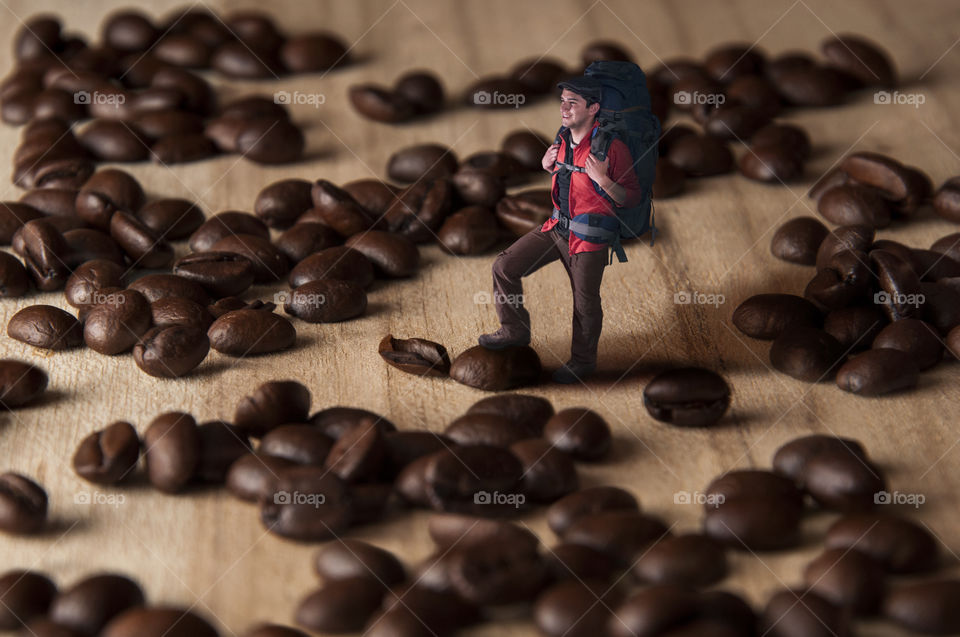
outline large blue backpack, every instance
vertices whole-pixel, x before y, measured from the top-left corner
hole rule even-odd
[[[602,215],[591,215],[588,222],[570,222],[570,231],[581,238],[602,239],[611,245],[620,262],[626,262],[626,256],[620,244],[621,240],[638,238],[649,232],[652,247],[657,233],[654,221],[652,191],[655,176],[661,127],[659,119],[652,113],[650,96],[643,71],[635,63],[618,61],[597,61],[588,66],[584,74],[598,79],[603,87],[598,118],[599,126],[594,129],[590,151],[601,161],[605,159],[613,139],[620,139],[629,149],[633,162],[633,167],[642,191],[642,199],[636,207],[616,209],[620,228],[608,227]],[[559,170],[568,169],[584,173],[584,168],[558,161]],[[599,194],[612,202],[609,196],[594,181],[593,186]],[[567,127],[560,127],[554,143],[559,143]]]

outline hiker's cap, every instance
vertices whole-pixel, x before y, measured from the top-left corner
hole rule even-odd
[[[588,103],[601,102],[602,85],[598,80],[592,77],[583,76],[579,76],[560,82],[557,86],[562,89],[567,89],[583,97]]]

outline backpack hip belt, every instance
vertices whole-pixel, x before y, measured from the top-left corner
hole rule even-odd
[[[573,218],[569,218],[561,214],[558,208],[554,208],[551,218],[556,219],[562,230],[568,230],[579,239],[593,243],[599,243],[611,245],[612,250],[609,263],[612,263],[613,254],[617,255],[619,261],[624,262],[626,257],[620,242],[620,222],[618,217],[596,213],[582,213]]]

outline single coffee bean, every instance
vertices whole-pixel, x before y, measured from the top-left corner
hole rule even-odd
[[[0,629],[12,631],[29,624],[33,619],[44,616],[57,591],[56,584],[41,572],[18,570],[11,570],[0,576],[0,624]]]
[[[544,557],[545,563],[551,578],[555,581],[571,580],[576,579],[582,580],[595,579],[610,581],[622,573],[622,568],[613,557],[596,549],[584,545],[569,543],[560,543],[548,549]]]
[[[510,445],[509,449],[522,463],[524,471],[520,487],[521,491],[535,502],[553,502],[579,488],[579,478],[573,460],[566,452],[555,447],[548,441],[542,438],[529,438]]]
[[[419,253],[415,244],[405,237],[378,230],[369,230],[352,236],[345,242],[345,246],[359,252],[369,259],[374,266],[376,273],[389,278],[407,277],[415,274],[419,266]]]
[[[954,281],[960,284],[960,278],[948,278],[935,283],[921,282],[921,292],[924,296],[924,302],[922,316],[925,321],[936,329],[939,334],[945,335],[960,323],[960,286],[952,286],[947,282]]]
[[[79,581],[69,588],[61,591],[54,600],[49,611],[49,618],[59,624],[85,635],[97,635],[115,617],[127,610],[145,604],[144,594],[136,582],[122,575],[105,573],[88,577]]]
[[[44,215],[38,210],[29,204],[18,202],[0,202],[0,244],[9,244],[15,232],[21,228],[25,223],[32,220],[41,218]]]
[[[261,437],[271,430],[283,424],[307,422],[311,399],[309,390],[298,381],[271,381],[259,385],[254,392],[240,401],[235,410],[233,421],[236,426],[252,437]]]
[[[222,315],[213,322],[207,332],[211,348],[223,354],[238,357],[276,352],[291,347],[296,339],[296,330],[288,320],[272,312],[249,309],[239,309]]]
[[[352,282],[333,279],[322,279],[306,283],[287,293],[280,293],[284,298],[284,311],[289,314],[311,323],[335,322],[349,319],[360,315],[365,311],[367,304],[367,297],[363,288]]]
[[[251,121],[241,130],[236,139],[237,150],[246,158],[257,163],[270,165],[288,163],[300,160],[304,154],[305,140],[303,131],[296,125],[288,121],[272,121],[259,119]]]
[[[843,75],[835,69],[814,64],[806,68],[799,68],[784,70],[770,77],[772,82],[786,103],[796,106],[805,107],[821,107],[834,106],[842,103],[847,92]]]
[[[287,179],[272,183],[258,193],[254,206],[254,213],[270,227],[284,228],[292,225],[298,216],[313,206],[310,192],[312,184],[306,180],[298,179]]]
[[[761,128],[750,137],[750,145],[755,146],[775,145],[790,150],[802,161],[809,159],[811,152],[811,143],[808,135],[803,128],[791,124],[771,123]]]
[[[87,481],[97,484],[117,484],[132,474],[138,462],[140,454],[140,440],[136,431],[130,423],[118,421],[99,431],[95,431],[81,441],[73,457],[73,466],[76,473]]]
[[[199,458],[194,477],[197,481],[214,484],[225,484],[230,467],[242,457],[246,456],[251,450],[249,438],[240,430],[229,423],[221,421],[210,421],[198,425],[197,430],[199,437]]]
[[[387,587],[394,586],[403,582],[406,578],[406,572],[400,561],[390,552],[363,541],[351,539],[345,539],[328,544],[318,552],[314,561],[315,571],[327,582],[362,577],[371,579]]]
[[[349,407],[336,406],[324,409],[310,416],[308,421],[334,440],[338,439],[349,429],[355,425],[368,419],[374,420],[386,432],[396,431],[396,426],[383,416],[364,409]]]
[[[333,445],[325,460],[325,467],[332,473],[342,479],[345,483],[366,482],[374,481],[380,473],[386,454],[386,447],[383,430],[375,420],[369,419],[357,423],[342,434]]]
[[[458,445],[474,445],[481,444],[502,447],[507,447],[514,443],[525,439],[539,436],[541,428],[529,426],[525,423],[519,424],[506,418],[502,415],[490,413],[467,413],[457,418],[449,424],[443,434]]]
[[[78,228],[62,232],[68,248],[65,258],[68,267],[72,270],[88,261],[101,259],[114,262],[119,265],[125,265],[124,253],[116,242],[106,233],[88,228]]]
[[[920,314],[922,301],[919,297],[920,291],[920,282],[910,263],[885,250],[871,250],[869,254],[870,264],[876,273],[881,291],[875,295],[874,301],[879,304],[891,321],[914,317]]]
[[[218,633],[209,623],[188,609],[154,607],[154,608],[138,607],[127,610],[110,621],[101,633],[102,637],[217,637]]]
[[[584,67],[588,66],[593,62],[602,60],[617,61],[633,61],[633,56],[625,50],[621,44],[615,42],[602,40],[598,40],[590,42],[584,46],[581,52],[581,59]]]
[[[342,240],[339,234],[327,225],[320,223],[303,221],[296,223],[278,237],[275,243],[276,247],[287,256],[290,263],[295,265],[309,256],[324,249],[335,246],[340,244]]]
[[[845,391],[866,396],[879,395],[912,388],[918,383],[919,370],[913,356],[898,349],[881,348],[866,351],[853,357],[836,371],[836,384]]]
[[[30,280],[26,270],[21,262],[14,256],[3,251],[0,255],[0,298],[14,298],[22,296],[27,292],[30,286]]]
[[[175,133],[160,138],[151,145],[149,151],[151,160],[164,166],[175,164],[186,163],[203,160],[216,155],[218,150],[213,142],[207,137],[200,133]]]
[[[422,144],[406,147],[396,152],[388,158],[387,169],[387,175],[393,180],[404,183],[420,181],[426,181],[440,177],[452,176],[458,169],[458,161],[456,156],[450,148],[439,144]]]
[[[171,240],[181,239],[189,236],[204,223],[203,210],[195,203],[182,199],[158,199],[147,204],[140,209],[136,216],[148,228],[158,236]]]
[[[20,310],[9,321],[7,327],[7,336],[35,347],[53,350],[62,350],[78,347],[83,344],[83,328],[74,316],[57,307],[48,305],[33,305]]]
[[[550,637],[589,637],[600,634],[606,634],[606,627],[613,614],[612,608],[618,605],[622,600],[622,593],[615,587],[611,588],[599,578],[595,580],[568,580],[554,584],[539,595],[533,607],[533,619],[541,633]]]
[[[824,542],[827,549],[854,549],[870,557],[880,564],[888,573],[903,574],[930,572],[938,566],[938,543],[926,528],[906,518],[892,515],[862,513],[847,515],[839,519],[828,529]]]
[[[231,252],[245,257],[253,266],[254,282],[269,282],[278,280],[287,275],[289,268],[286,256],[267,239],[255,235],[237,234],[222,238],[211,246],[211,252]]]
[[[350,281],[364,288],[368,287],[374,280],[374,269],[372,263],[363,253],[345,246],[336,246],[323,250],[308,257],[299,263],[291,270],[288,278],[291,287],[297,288],[312,281],[331,279]]]
[[[609,451],[611,444],[611,434],[609,426],[601,416],[593,411],[585,408],[566,408],[549,419],[544,427],[543,436],[556,449],[568,453],[578,460],[591,461],[602,459]]]
[[[566,76],[567,70],[561,61],[554,59],[538,57],[525,59],[515,64],[510,73],[511,77],[524,83],[531,92],[538,94],[548,94],[557,90],[556,84]]]
[[[846,250],[857,252],[869,252],[871,244],[873,243],[875,230],[871,227],[860,225],[838,227],[825,237],[817,251],[816,266],[818,271],[829,267],[834,256],[839,252]]]
[[[456,255],[474,255],[484,253],[494,245],[499,237],[499,233],[492,210],[483,206],[472,205],[462,209],[451,215],[444,221],[438,232],[438,239],[441,245],[449,252]]]
[[[821,44],[821,51],[831,65],[844,72],[853,76],[865,86],[892,87],[896,82],[896,75],[887,53],[877,45],[862,37],[848,34],[827,37]]]
[[[879,191],[871,187],[854,183],[850,183],[836,186],[823,193],[818,200],[818,211],[826,220],[839,225],[853,225],[858,224],[865,225],[875,228],[882,228],[889,225],[891,217],[890,207]]]
[[[838,340],[845,351],[857,351],[869,348],[874,338],[888,322],[880,308],[874,304],[869,306],[854,306],[834,310],[828,313],[824,320],[824,331]]]
[[[118,211],[110,218],[110,235],[120,246],[131,260],[134,266],[150,269],[158,269],[167,267],[172,263],[174,254],[172,248],[167,241],[152,231],[144,224],[132,215],[122,211]]]
[[[901,585],[890,591],[883,602],[883,614],[905,629],[918,633],[931,634],[950,634],[960,631],[960,613],[955,600],[960,596],[960,579],[939,579],[930,581]]]
[[[781,225],[775,233],[771,242],[771,252],[775,256],[786,261],[803,265],[815,265],[818,248],[830,231],[817,219],[810,217],[797,217]]]
[[[254,267],[249,258],[236,252],[214,251],[204,251],[189,254],[177,260],[173,267],[174,274],[184,279],[198,283],[216,298],[231,296],[244,292],[254,282]]]
[[[535,172],[542,169],[541,163],[543,155],[550,143],[540,135],[525,129],[520,129],[506,135],[501,143],[501,151],[513,158],[528,171]]]
[[[867,459],[845,448],[833,446],[813,455],[807,460],[802,480],[799,485],[810,494],[819,505],[826,509],[844,512],[866,511],[874,507],[877,494],[887,490],[883,472]]]
[[[351,522],[352,508],[346,485],[335,475],[324,468],[312,466],[299,466],[281,470],[274,492],[261,501],[261,521],[268,530],[281,536],[302,541],[315,541],[329,539],[344,531]]]
[[[631,565],[648,546],[669,535],[669,531],[662,521],[654,517],[635,512],[623,511],[604,511],[588,516],[582,516],[575,519],[563,534],[562,539],[567,542],[585,545],[611,555],[622,565]]]
[[[431,454],[453,444],[452,440],[445,436],[424,431],[414,431],[394,432],[386,431],[384,437],[389,467],[387,473],[394,479],[401,470],[418,458]]]
[[[177,412],[168,412],[157,417],[150,423],[143,437],[147,472],[150,482],[157,488],[167,493],[175,493],[181,491],[194,476],[199,462],[200,438],[195,420],[188,414]]]
[[[451,181],[441,178],[430,181],[421,180],[402,191],[384,214],[389,231],[404,236],[418,244],[434,240],[439,229],[450,210],[454,190]]]
[[[809,563],[804,570],[804,581],[811,590],[837,606],[849,608],[859,615],[872,615],[876,613],[884,596],[885,590],[885,575],[880,565],[871,558],[856,550],[838,549],[829,549]]]
[[[685,172],[688,176],[699,177],[716,175],[730,172],[734,166],[734,158],[725,141],[709,136],[691,135],[676,140],[672,145],[667,156],[672,163]]]
[[[465,204],[482,206],[492,208],[505,195],[505,179],[489,170],[479,169],[464,165],[451,179],[457,198]],[[518,170],[513,170],[511,176],[515,176]]]
[[[803,507],[803,496],[791,480],[770,472],[758,470],[737,470],[726,473],[714,480],[706,489],[704,529],[707,535],[718,541],[739,549],[746,548],[750,550],[777,550],[798,545],[800,538],[800,523]]]
[[[528,346],[511,347],[503,350],[494,351],[478,346],[474,346],[461,353],[453,362],[450,369],[450,377],[463,384],[488,391],[499,391],[536,383],[540,376],[542,368],[539,357],[533,349]]]
[[[16,250],[17,237],[14,237],[14,248],[23,258],[27,269],[38,288],[43,291],[57,290],[63,287],[69,275],[69,270],[66,263],[69,247],[59,230],[44,218],[27,222],[18,232],[22,245],[22,250]]]
[[[832,379],[838,368],[844,364],[846,354],[839,342],[834,338],[820,329],[808,327],[794,327],[780,335],[773,343],[770,350],[770,361],[774,369],[797,379],[809,382],[817,382]]]
[[[782,590],[769,599],[760,619],[760,630],[771,637],[823,637],[849,634],[850,615],[813,591]]]
[[[226,211],[209,218],[190,236],[189,246],[192,251],[197,252],[207,251],[218,241],[226,237],[236,235],[254,235],[269,240],[269,231],[264,222],[254,216],[247,213],[235,211]]]
[[[38,484],[29,478],[20,474],[12,472],[5,472],[0,477],[0,531],[15,535],[28,535],[40,531],[46,522],[48,506],[48,499],[45,490]]]
[[[468,409],[467,414],[493,414],[501,417],[530,432],[529,437],[537,437],[541,434],[546,423],[554,414],[554,408],[548,400],[537,396],[512,393],[480,399]]]
[[[48,376],[43,370],[28,363],[11,359],[0,359],[0,406],[10,409],[29,403],[44,392],[48,384]]]
[[[881,330],[874,340],[873,345],[874,349],[887,348],[899,350],[909,354],[920,371],[934,367],[940,360],[943,353],[943,348],[936,329],[928,323],[917,319],[903,319],[889,324]]]
[[[150,304],[153,327],[169,327],[177,325],[198,328],[205,333],[214,319],[206,307],[186,298],[175,296],[160,298]]]
[[[485,544],[457,547],[444,558],[446,575],[449,579],[450,589],[464,599],[480,606],[493,606],[525,601],[532,601],[547,583],[546,564],[537,552],[522,545],[501,543],[490,541]]]
[[[773,458],[773,467],[776,472],[792,479],[802,485],[808,460],[826,450],[835,448],[845,450],[866,460],[866,453],[861,444],[856,440],[826,435],[815,434],[795,439],[785,444],[778,449]]]
[[[135,290],[120,290],[107,294],[100,293],[102,302],[92,306],[84,321],[84,340],[87,346],[101,354],[114,355],[128,351],[151,326],[151,313],[149,303],[143,295]],[[94,300],[98,300],[98,292],[94,293]]]
[[[700,427],[714,425],[723,415],[729,406],[730,398],[730,388],[721,376],[709,370],[697,368],[682,368],[663,372],[654,377],[644,389],[644,405],[651,417],[676,426]]]
[[[516,496],[522,473],[522,464],[509,450],[498,447],[483,445],[473,445],[459,448],[455,451],[447,449],[425,457],[428,461],[425,466],[426,497],[434,510],[492,515],[516,513],[521,503],[515,498],[509,503],[487,501],[493,492]]]
[[[279,52],[285,68],[292,73],[306,73],[323,71],[349,62],[347,47],[334,35],[323,32],[317,33],[308,33],[287,39]]]
[[[151,274],[139,278],[128,286],[131,290],[137,290],[151,303],[161,299],[175,297],[184,298],[205,306],[210,302],[210,297],[201,285],[186,278],[173,274]]]
[[[398,123],[408,121],[416,114],[416,106],[404,95],[375,84],[365,83],[351,86],[348,93],[349,100],[354,109],[361,115],[371,120],[386,123]]]
[[[247,43],[239,41],[228,41],[220,45],[213,53],[210,64],[213,69],[228,77],[240,79],[264,79],[277,78],[281,70],[279,60],[273,48],[260,48],[252,49]]]
[[[384,637],[400,635],[424,637],[428,635],[453,634],[460,629],[475,623],[481,618],[479,609],[452,591],[436,591],[421,585],[405,583],[390,590],[384,598],[383,613],[372,619],[366,630],[369,637]]]
[[[432,72],[428,70],[414,70],[406,73],[397,79],[393,88],[395,93],[410,102],[417,114],[428,114],[437,112],[443,108],[445,98],[443,85],[438,77]]]
[[[264,435],[258,448],[258,453],[286,459],[298,464],[305,464],[322,466],[329,453],[334,441],[312,425],[300,424],[286,424],[273,429]]]
[[[550,190],[546,189],[536,189],[505,196],[498,203],[495,210],[498,221],[509,230],[518,237],[543,224],[551,215],[553,207]]]
[[[932,203],[934,211],[941,217],[949,221],[957,222],[960,221],[960,178],[953,177],[944,182],[936,192],[933,197]]]
[[[238,458],[230,467],[226,476],[226,487],[236,497],[242,500],[253,502],[260,500],[272,495],[275,491],[280,472],[284,469],[295,466],[293,462],[283,458],[257,453],[248,453]]]
[[[163,378],[177,378],[188,374],[202,362],[209,350],[209,341],[205,330],[199,327],[182,325],[154,327],[141,336],[139,342],[133,347],[133,357],[138,367],[151,376]]]
[[[114,262],[100,259],[96,259],[87,262],[77,267],[67,280],[64,291],[67,302],[76,307],[95,305],[107,300],[103,298],[98,298],[97,293],[106,288],[121,288],[125,286],[123,279],[127,271],[124,267]]]
[[[397,193],[402,189],[377,179],[361,179],[344,184],[342,189],[354,198],[357,203],[375,218],[383,215],[389,206],[396,198]]]
[[[121,162],[137,162],[146,159],[148,155],[148,146],[130,126],[123,122],[104,119],[96,119],[89,123],[78,133],[77,137],[81,144],[86,148],[100,161]]]
[[[551,529],[559,536],[563,536],[568,528],[578,519],[609,511],[639,512],[639,506],[635,497],[625,490],[611,486],[602,486],[582,489],[566,496],[557,501],[547,509],[547,522]]]
[[[374,579],[369,577],[360,576],[325,582],[324,586],[310,594],[301,601],[296,611],[296,619],[297,623],[311,630],[330,633],[360,632],[376,611],[380,608],[385,591],[385,587]]]
[[[754,295],[742,302],[736,309],[732,317],[732,322],[742,333],[753,338],[772,340],[785,333],[798,327],[817,327],[821,320],[821,313],[811,302],[798,296],[779,293]]]
[[[426,376],[436,376],[445,377],[449,374],[450,366],[450,360],[445,347],[438,343],[419,338],[397,339],[388,334],[381,340],[378,350],[380,355],[387,363],[396,368],[409,373]]]
[[[706,587],[723,579],[728,571],[727,561],[723,547],[708,536],[696,534],[664,537],[644,552],[632,566],[632,573],[640,581],[651,584],[668,584],[693,587]]]
[[[127,172],[115,169],[103,169],[94,174],[83,186],[77,194],[75,202],[76,214],[88,223],[105,230],[109,228],[112,215],[119,210],[131,213],[137,213],[143,205],[145,197],[142,187],[136,179]]]

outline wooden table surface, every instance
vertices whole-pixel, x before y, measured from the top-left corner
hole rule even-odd
[[[830,433],[859,438],[886,472],[892,489],[926,496],[914,514],[940,540],[948,570],[956,574],[960,541],[960,434],[956,425],[960,367],[952,361],[923,374],[915,392],[868,399],[844,393],[831,383],[811,385],[771,371],[767,343],[744,338],[729,322],[735,305],[752,294],[777,290],[801,292],[812,270],[774,259],[768,251],[772,231],[786,219],[817,212],[804,193],[815,178],[851,150],[881,151],[926,170],[937,184],[960,172],[957,24],[960,8],[937,0],[662,1],[598,0],[540,2],[373,0],[326,2],[210,2],[219,11],[251,7],[269,10],[289,33],[322,28],[342,34],[361,62],[334,72],[263,82],[214,81],[226,96],[282,90],[324,94],[325,104],[294,106],[294,117],[307,125],[309,161],[287,167],[262,167],[233,156],[167,169],[148,164],[123,166],[141,179],[150,194],[198,199],[208,214],[228,209],[250,210],[260,188],[285,176],[338,182],[384,175],[387,156],[412,142],[441,142],[461,155],[497,147],[505,132],[525,127],[552,136],[559,121],[555,102],[492,113],[457,107],[422,122],[395,127],[362,120],[347,104],[347,88],[358,81],[390,82],[406,70],[424,66],[438,72],[451,95],[458,95],[479,76],[508,70],[518,59],[545,54],[575,66],[584,43],[602,37],[620,41],[646,69],[679,54],[699,57],[716,45],[732,41],[753,43],[771,55],[792,49],[818,51],[820,41],[836,31],[862,34],[887,46],[903,79],[900,90],[925,95],[923,106],[875,105],[869,91],[838,108],[791,111],[781,119],[806,126],[815,144],[806,179],[789,187],[762,185],[735,175],[692,181],[685,195],[658,203],[659,243],[629,248],[630,262],[608,267],[603,285],[605,325],[600,345],[600,373],[584,385],[545,385],[524,390],[550,399],[557,409],[588,405],[608,419],[615,433],[615,450],[607,463],[579,466],[583,485],[616,484],[632,490],[647,511],[686,531],[699,527],[700,507],[674,503],[674,493],[703,489],[714,476],[734,468],[769,467],[775,448],[800,434]],[[297,347],[278,355],[236,360],[212,352],[194,376],[179,380],[158,380],[141,373],[129,355],[108,358],[87,350],[51,354],[0,336],[0,356],[31,361],[48,371],[51,386],[40,404],[0,414],[1,469],[24,472],[42,483],[49,493],[52,528],[40,538],[0,537],[0,562],[6,568],[34,568],[50,572],[62,586],[100,569],[128,573],[142,584],[151,602],[192,606],[232,635],[259,621],[291,623],[297,602],[317,584],[310,561],[316,549],[266,534],[255,509],[214,488],[171,497],[143,487],[100,489],[77,478],[69,464],[77,443],[88,433],[120,418],[134,422],[141,432],[157,413],[184,409],[201,420],[231,418],[235,404],[263,380],[294,378],[310,387],[314,410],[331,405],[361,406],[384,414],[403,428],[438,430],[486,393],[446,380],[418,378],[386,366],[375,351],[382,335],[431,337],[457,355],[498,324],[492,305],[474,303],[475,294],[490,292],[492,255],[456,259],[431,246],[422,249],[424,267],[416,278],[372,288],[367,316],[340,324],[312,325],[297,321]],[[652,420],[642,407],[642,388],[657,371],[678,364],[702,365],[724,374],[734,393],[724,426],[706,431],[674,429]],[[801,584],[802,568],[822,547],[822,531],[836,516],[820,514],[805,522],[806,541],[800,550],[756,556],[741,552],[732,556],[732,576],[720,585],[743,594],[758,606],[777,588]],[[530,277],[525,288],[533,323],[533,345],[549,370],[567,358],[572,300],[565,272],[555,264]],[[11,68],[10,39],[23,20],[42,10],[60,13],[69,29],[96,39],[102,18],[121,2],[0,0],[0,68]],[[422,512],[349,533],[395,551],[410,565],[431,552]],[[929,214],[913,224],[884,229],[878,235],[922,247],[957,228]],[[21,307],[37,303],[65,304],[56,292],[0,302],[0,326]],[[20,131],[0,125],[0,175],[11,175],[10,159]],[[470,629],[476,635],[533,634],[532,624],[517,620]],[[723,295],[718,306],[674,303],[679,291]],[[554,540],[539,511],[522,519],[550,545]],[[124,497],[116,505],[78,503],[83,494]],[[145,11],[161,17],[183,2],[156,0]],[[865,624],[863,634],[902,635],[885,624]],[[252,289],[249,297],[270,298],[282,285]],[[22,194],[10,184],[0,187],[0,200],[15,200]]]

